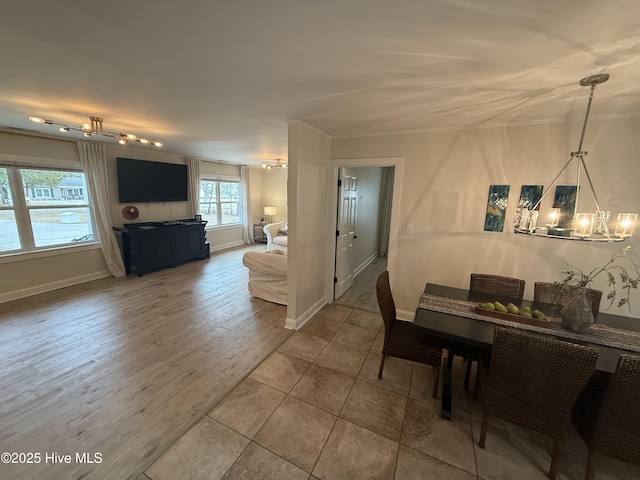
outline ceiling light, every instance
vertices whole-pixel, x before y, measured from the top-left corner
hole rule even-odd
[[[564,239],[612,242],[624,240],[632,234],[637,221],[637,214],[618,214],[618,218],[615,232],[613,236],[607,223],[612,212],[602,210],[584,159],[588,152],[582,150],[585,133],[595,89],[598,84],[606,82],[609,78],[609,74],[603,73],[583,78],[580,82],[580,86],[590,86],[590,93],[578,147],[577,151],[571,152],[569,159],[531,209],[518,212],[525,221],[515,227],[515,232],[533,235]],[[549,209],[547,224],[547,229],[537,227],[537,211],[544,197],[549,193],[550,189],[574,159],[577,163],[577,174],[575,200],[572,213],[568,223],[572,228],[555,228],[558,223],[558,208]],[[595,202],[595,212],[579,210],[580,184],[582,169],[585,174]]]
[[[280,159],[276,159],[276,164],[274,165],[264,164],[263,163],[262,168],[268,169],[279,168],[287,168],[287,167],[286,163],[283,163]]]
[[[135,135],[128,133],[119,133],[103,130],[103,118],[93,116],[89,117],[90,123],[82,123],[80,127],[75,127],[45,119],[40,117],[30,116],[29,120],[33,122],[59,126],[59,131],[64,133],[71,131],[81,132],[86,137],[91,137],[98,134],[107,137],[117,139],[118,143],[125,145],[130,141],[145,144],[149,144],[156,147],[162,147],[162,143],[158,141],[150,141],[146,139],[140,139]]]

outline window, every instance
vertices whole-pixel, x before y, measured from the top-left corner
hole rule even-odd
[[[38,250],[46,247],[67,245],[85,241],[92,241],[95,237],[92,208],[87,193],[84,172],[70,170],[54,170],[34,168],[0,167],[0,254]]]
[[[236,224],[240,223],[240,181],[227,181],[203,179],[200,183],[200,211],[203,220],[208,221],[208,226],[215,225],[223,225]]]

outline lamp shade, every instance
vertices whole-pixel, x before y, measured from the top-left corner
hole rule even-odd
[[[265,206],[263,211],[264,215],[266,215],[271,216],[276,215],[276,207],[270,206]]]

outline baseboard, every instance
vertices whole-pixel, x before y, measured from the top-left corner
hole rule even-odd
[[[415,318],[415,311],[396,310],[396,316],[398,319],[412,321],[410,322],[414,322]]]
[[[357,267],[355,268],[353,273],[355,278],[359,273],[360,273],[375,260],[378,258],[378,254],[374,253],[363,262]]]
[[[44,293],[62,288],[112,276],[107,270],[103,270],[97,272],[48,283],[4,293],[0,293],[0,303],[12,301],[39,294]]]
[[[216,243],[211,244],[211,251],[215,252],[218,251],[236,247],[247,245],[241,240],[238,241],[230,242],[223,244],[214,244]]]
[[[287,317],[285,324],[285,328],[296,330],[298,330],[318,312],[325,304],[324,298],[321,298],[309,308],[301,315],[294,319]]]

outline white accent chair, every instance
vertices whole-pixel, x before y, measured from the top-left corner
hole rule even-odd
[[[267,239],[267,251],[279,250],[283,252],[287,253],[288,241],[288,236],[286,235],[287,227],[285,222],[276,222],[264,226],[263,229]]]
[[[243,257],[243,265],[248,268],[249,274],[248,291],[252,296],[283,305],[287,305],[287,256],[278,252],[257,252],[251,251],[245,253]]]

